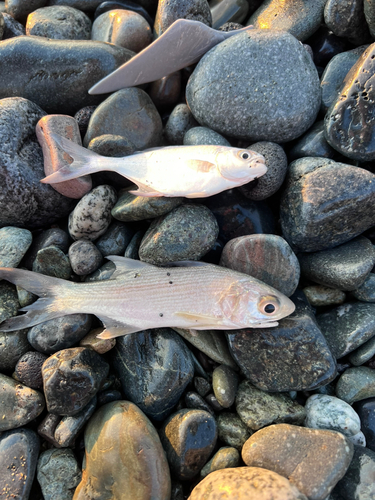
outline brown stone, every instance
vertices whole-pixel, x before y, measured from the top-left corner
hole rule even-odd
[[[103,354],[107,352],[113,348],[116,344],[116,338],[105,339],[101,339],[97,336],[104,331],[104,328],[97,328],[92,330],[80,341],[79,345],[82,347],[88,347],[93,349],[99,354]]]

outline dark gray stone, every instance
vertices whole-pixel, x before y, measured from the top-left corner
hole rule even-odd
[[[38,252],[32,266],[34,272],[63,279],[70,279],[72,272],[72,270],[69,259],[60,248],[53,246],[49,246],[38,251]]]
[[[358,414],[361,424],[361,428],[365,437],[366,441],[366,446],[375,453],[375,398],[370,398],[360,401],[355,404],[355,410]]]
[[[375,470],[375,452],[361,446],[354,446],[354,456],[344,477],[337,484],[333,493],[340,495],[338,496],[339,500],[351,500],[355,499],[366,500],[372,500],[375,495],[375,484],[374,480]]]
[[[314,253],[300,254],[298,258],[301,266],[301,272],[303,276],[313,281],[325,286],[339,289],[343,291],[348,291],[355,290],[363,284],[375,264],[375,249],[370,240],[362,236],[335,248]]]
[[[26,229],[22,229],[14,227],[4,227],[0,229],[0,267],[17,267],[31,244],[32,240],[32,233]]]
[[[17,293],[15,287],[7,281],[2,280],[0,283],[0,323],[16,315],[19,309],[19,305]]]
[[[185,134],[183,138],[183,145],[215,145],[230,146],[230,143],[222,136],[216,132],[206,127],[193,127],[188,130]]]
[[[364,0],[363,5],[364,3],[364,12],[366,21],[368,26],[370,30],[371,35],[374,37],[375,33],[375,4],[374,0]]]
[[[196,120],[202,125],[229,136],[254,141],[268,141],[283,142],[292,140],[302,134],[313,124],[320,106],[320,91],[318,74],[309,54],[294,37],[285,32],[266,30],[254,30],[250,33],[241,33],[234,36],[215,47],[202,58],[189,80],[186,90],[187,102]],[[230,70],[228,70],[228,60],[230,60]]]
[[[8,332],[2,332],[0,329],[0,371],[5,372],[12,371],[15,367],[17,362],[21,357],[24,354],[30,350],[30,345],[27,339],[27,329]]]
[[[27,3],[22,0],[6,0],[6,12],[18,21],[25,22],[28,15],[35,10],[42,7],[46,5],[47,0],[29,0]]]
[[[318,285],[312,285],[302,289],[307,298],[310,305],[314,307],[335,305],[339,305],[345,302],[346,297],[345,293],[339,290]]]
[[[301,158],[308,157],[315,157],[334,158],[338,156],[338,154],[328,143],[325,138],[324,131],[324,121],[318,121],[298,140],[290,150],[288,156],[291,161]],[[322,94],[326,88],[322,86]]]
[[[355,350],[350,354],[349,359],[350,363],[355,366],[359,366],[362,365],[371,359],[375,354],[375,335],[366,342],[362,344]]]
[[[26,31],[24,26],[13,18],[12,16],[4,12],[3,11],[2,15],[4,19],[4,30],[2,39],[4,40],[7,39],[12,38],[16,36],[21,36],[26,34]]]
[[[218,435],[219,439],[226,444],[235,448],[241,450],[243,446],[252,433],[252,432],[242,421],[236,413],[223,412],[217,417]]]
[[[375,302],[375,274],[370,273],[366,279],[360,287],[353,291],[352,296],[361,301],[366,302]]]
[[[96,246],[101,253],[104,257],[108,255],[123,255],[132,238],[134,234],[134,229],[128,225],[124,224],[120,222],[114,221],[109,227],[105,233],[96,242]],[[116,204],[111,213],[115,210]]]
[[[206,411],[212,415],[213,416],[214,416],[214,412],[211,406],[206,402],[204,398],[197,393],[193,392],[194,391],[190,391],[185,394],[184,400],[186,408]]]
[[[162,420],[170,414],[188,384],[192,380],[194,373],[193,365],[190,353],[186,346],[179,336],[172,329],[156,329],[137,333],[136,335],[127,335],[118,338],[113,356],[113,364],[122,385],[123,392],[126,398],[134,403],[147,415],[158,421]]]
[[[45,7],[35,10],[28,19],[26,25],[26,34],[58,40],[89,40],[91,31],[91,22],[88,16],[81,11],[77,9],[65,5],[63,6],[53,6]]]
[[[177,19],[188,19],[198,21],[210,26],[212,25],[212,18],[210,8],[207,0],[166,0],[162,2],[159,2],[155,20],[154,29],[156,36],[159,36],[166,31],[168,27],[172,25]]]
[[[368,367],[359,366],[359,367],[348,368],[340,377],[336,385],[336,396],[350,404],[354,402],[363,400],[369,398],[375,397],[375,370]]]
[[[198,126],[199,124],[195,119],[192,113],[186,104],[178,104],[173,110],[170,115],[164,130],[165,136],[170,143],[176,145],[182,145],[184,137],[189,130]]]
[[[72,267],[73,272],[80,276],[88,275],[97,270],[100,266],[103,260],[103,256],[95,244],[90,241],[86,240],[78,240],[71,245],[69,249],[69,257],[70,263]]]
[[[125,251],[124,256],[124,257],[131,258],[135,260],[139,260],[139,253],[138,253],[141,242],[145,233],[145,231],[141,230],[135,233]]]
[[[326,25],[336,36],[348,38],[354,44],[359,45],[371,41],[370,33],[366,23],[363,6],[364,4],[363,0],[328,0],[324,9],[324,20]]]
[[[34,261],[39,250],[51,246],[57,247],[65,253],[69,252],[68,251],[69,245],[69,236],[67,232],[59,228],[51,228],[43,231],[39,234],[33,238],[32,244],[23,262],[26,268],[31,269]]]
[[[194,386],[200,396],[204,397],[205,396],[209,393],[211,389],[211,385],[208,380],[200,376],[195,376],[193,380]]]
[[[18,380],[23,384],[33,389],[43,389],[43,382],[41,370],[42,366],[44,362],[48,356],[42,353],[34,351],[29,351],[22,355],[18,361],[15,367],[15,374]]]
[[[50,0],[48,1],[49,5],[65,5],[84,11],[94,11],[103,0]]]
[[[311,252],[327,249],[342,244],[360,234],[374,224],[375,206],[375,178],[373,174],[361,168],[321,158],[302,158],[290,163],[286,187],[281,199],[280,212],[281,225],[284,237],[295,250]]]
[[[72,416],[64,416],[55,428],[53,436],[57,446],[65,448],[74,446],[76,439],[80,432],[93,414],[97,406],[97,398],[96,396],[78,413]]]

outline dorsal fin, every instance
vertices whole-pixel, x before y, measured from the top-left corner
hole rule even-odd
[[[113,255],[111,256],[106,256],[106,259],[110,260],[115,264],[116,268],[110,279],[115,279],[124,274],[130,272],[138,272],[146,269],[147,268],[154,268],[155,266],[147,263],[125,257]]]

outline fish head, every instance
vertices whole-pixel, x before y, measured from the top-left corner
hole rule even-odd
[[[222,177],[228,180],[241,182],[243,184],[248,182],[263,175],[268,171],[265,162],[265,158],[257,152],[246,149],[231,148],[227,148],[221,148],[216,157],[216,165]]]
[[[235,282],[221,295],[220,305],[223,313],[229,321],[238,326],[236,328],[255,328],[271,327],[279,325],[277,321],[291,314],[295,309],[295,304],[287,297],[277,290],[254,278],[250,277],[247,279],[242,279]]]

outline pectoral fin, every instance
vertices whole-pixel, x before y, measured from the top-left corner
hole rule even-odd
[[[192,159],[193,160],[188,160],[186,163],[189,168],[196,171],[197,172],[203,173],[207,173],[211,171],[212,169],[216,169],[216,165],[213,163],[206,161],[202,160],[198,160]]]
[[[98,316],[104,325],[105,329],[102,333],[97,336],[97,338],[104,339],[108,339],[133,333],[137,332],[142,330],[142,328],[133,325],[129,325],[117,322],[113,319],[101,316]]]

